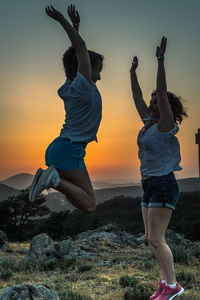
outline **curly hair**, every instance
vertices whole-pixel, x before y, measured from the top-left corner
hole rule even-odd
[[[187,112],[186,114],[186,109],[184,107],[182,103],[183,102],[182,98],[177,96],[171,92],[167,92],[168,101],[169,101],[174,117],[174,120],[176,124],[181,124],[181,123],[183,120],[183,118],[187,118],[188,116]],[[156,95],[156,91],[153,91],[151,95],[152,96]]]
[[[63,55],[63,57],[62,59],[65,72],[67,78],[72,81],[75,77],[77,72],[78,67],[78,63],[76,55],[76,51],[74,47],[70,46]],[[103,62],[104,57],[101,55],[93,51],[89,50],[88,51],[90,59],[91,67],[91,68],[95,68],[97,63],[99,60]]]

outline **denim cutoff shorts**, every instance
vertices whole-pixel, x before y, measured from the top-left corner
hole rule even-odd
[[[54,166],[54,167],[59,169],[66,170],[73,170],[77,168],[80,168],[86,170],[84,159],[86,153],[85,150],[87,143],[83,142],[73,142],[66,138],[57,137],[48,147],[45,154],[45,162],[47,166],[55,165]]]
[[[178,200],[179,192],[179,187],[173,172],[169,173],[169,174],[161,176],[152,176],[151,178],[144,180],[142,180],[142,185],[144,193],[143,194],[141,205],[148,208],[151,207],[164,207],[169,208],[173,210],[175,210],[176,205]]]

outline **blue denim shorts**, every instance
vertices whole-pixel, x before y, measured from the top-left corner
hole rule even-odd
[[[66,170],[73,170],[77,168],[80,168],[86,170],[84,159],[86,153],[85,150],[87,143],[81,142],[71,142],[69,139],[65,138],[57,137],[48,147],[45,154],[45,162],[47,166],[54,165],[54,167],[59,169]]]
[[[145,207],[164,207],[169,208],[175,210],[176,205],[178,200],[179,192],[179,188],[175,177],[173,172],[169,173],[169,174],[161,176],[152,176],[151,178],[144,180],[142,180],[142,185],[144,193],[143,194],[142,201],[141,205]]]

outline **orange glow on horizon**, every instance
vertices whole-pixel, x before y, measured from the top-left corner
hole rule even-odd
[[[41,88],[41,82],[34,82],[35,90],[33,95],[32,90],[33,82],[30,87],[20,91],[16,96],[11,106],[13,109],[3,116],[2,123],[4,129],[1,136],[1,152],[0,171],[2,179],[22,172],[35,173],[38,167],[45,168],[44,158],[46,149],[50,142],[60,134],[65,115],[63,103],[59,98],[56,93],[57,86],[51,86],[50,91],[46,92],[49,87],[47,83]],[[106,180],[112,179],[132,181],[140,179],[137,140],[137,136],[138,132],[143,125],[136,111],[131,97],[131,93],[124,93],[111,92],[102,88],[103,102],[103,116],[98,135],[98,143],[93,142],[87,145],[87,154],[85,159],[87,167],[91,176],[92,180]],[[194,136],[196,129],[192,121],[196,119],[195,111],[188,120],[184,121],[180,128],[178,136],[181,145],[182,163],[183,171],[178,173],[177,177],[184,177],[184,174],[197,174],[197,146],[194,142]],[[14,111],[13,106],[17,108]]]

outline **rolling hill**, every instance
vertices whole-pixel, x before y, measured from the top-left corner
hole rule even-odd
[[[122,186],[126,184],[124,184],[117,186],[104,182],[95,182],[94,186],[107,186],[107,188],[95,189],[95,195],[97,200],[97,204],[101,203],[105,201],[121,195],[130,197],[134,198],[142,196],[142,189],[141,185]],[[34,176],[30,174],[24,173],[20,174],[10,177],[5,180],[0,182],[0,201],[5,200],[10,196],[18,194],[20,190],[25,188],[31,184],[33,177]],[[64,195],[54,190],[51,191],[54,191],[47,195],[47,200],[46,205],[53,211],[67,210],[72,210],[75,208],[66,200]],[[200,191],[200,178],[187,178],[183,179],[178,180],[179,187],[181,192],[187,192]]]

